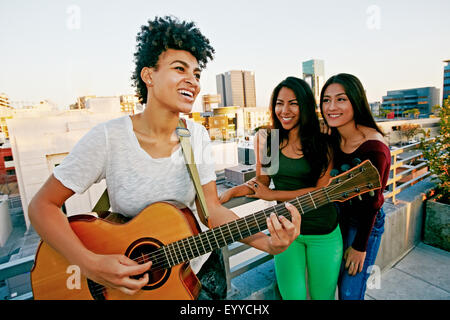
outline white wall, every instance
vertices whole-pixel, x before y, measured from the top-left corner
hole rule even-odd
[[[96,124],[125,115],[119,112],[111,113],[94,113],[88,110],[72,110],[66,111],[39,114],[35,113],[31,116],[17,117],[6,120],[9,129],[11,146],[15,163],[16,172],[25,220],[29,227],[28,205],[32,198],[51,174],[55,165],[59,163],[68,154],[79,139],[91,128]],[[93,186],[82,195],[74,195],[65,203],[68,215],[90,212],[106,186],[103,181]]]

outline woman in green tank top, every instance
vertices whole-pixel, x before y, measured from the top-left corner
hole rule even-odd
[[[219,197],[222,203],[234,197],[243,196],[260,198],[265,200],[288,201],[324,186],[328,184],[332,167],[331,152],[325,136],[320,133],[320,126],[316,111],[316,103],[309,85],[303,80],[289,76],[274,89],[271,100],[272,127],[268,130],[258,130],[255,146],[256,162],[256,177],[245,184],[229,189]],[[300,236],[283,252],[275,256],[275,268],[279,290],[283,299],[306,299],[308,286],[310,299],[334,299],[342,255],[342,238],[338,224],[336,207],[332,203],[308,212],[302,215]],[[274,188],[268,188],[272,180]]]

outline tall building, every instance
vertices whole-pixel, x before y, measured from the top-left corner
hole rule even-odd
[[[125,95],[121,95],[119,96],[121,108],[121,111],[125,113],[131,114],[135,114],[135,111],[137,106],[139,102],[139,100],[137,96],[133,94],[129,94]]]
[[[9,135],[8,128],[6,123],[6,119],[10,119],[12,118],[13,110],[8,96],[4,93],[0,93],[0,143],[4,143],[4,139],[8,139]]]
[[[375,102],[373,102],[369,103],[370,109],[373,116],[380,116],[381,102],[377,101]]]
[[[229,106],[252,107],[256,107],[256,98],[255,81],[254,72],[250,71],[232,70],[216,76],[216,80],[217,92],[221,97],[220,107]]]
[[[10,108],[11,106],[9,98],[5,93],[0,93],[0,107],[3,107]]]
[[[322,88],[325,81],[324,76],[324,60],[312,59],[302,63],[303,79],[310,84],[317,104],[319,104],[320,92]]]
[[[448,60],[442,61],[448,64],[445,66],[444,66],[443,85],[443,101],[448,98],[449,98],[450,94],[450,60]]]
[[[422,88],[417,88],[398,90],[392,91],[388,91],[386,96],[382,96],[382,108],[387,111],[394,112],[395,117],[402,116],[404,112],[413,109],[418,109],[421,117],[430,115],[432,111],[432,107],[439,104],[440,94],[440,89],[433,87],[424,87]]]

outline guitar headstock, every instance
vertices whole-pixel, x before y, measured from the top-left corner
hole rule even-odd
[[[326,188],[329,194],[330,200],[343,202],[364,193],[369,192],[381,188],[380,177],[378,171],[368,159],[355,167],[332,178],[329,184]]]

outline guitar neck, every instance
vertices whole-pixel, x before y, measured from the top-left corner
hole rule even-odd
[[[162,247],[150,254],[148,258],[153,261],[152,269],[166,269],[197,257],[240,240],[267,229],[267,224],[266,220],[272,212],[278,215],[284,216],[290,220],[291,216],[284,203],[281,203],[222,225],[198,234],[169,244]],[[288,201],[297,208],[300,214],[303,214],[327,204],[332,201],[329,197],[327,191],[328,186],[323,188]]]

